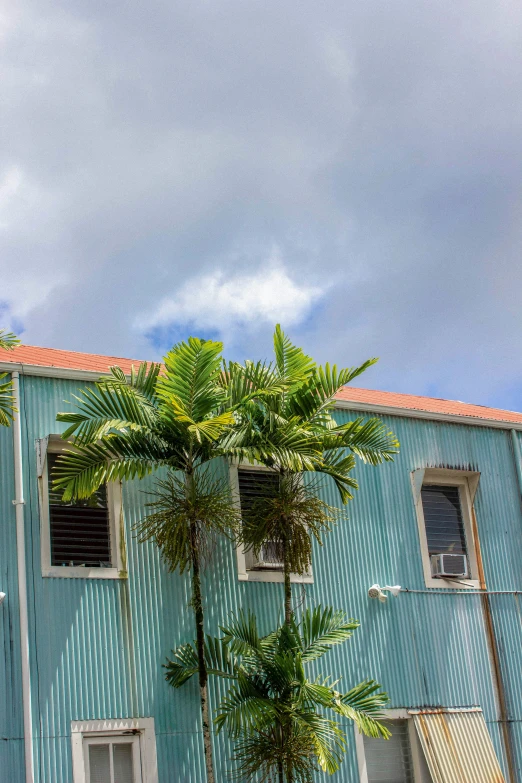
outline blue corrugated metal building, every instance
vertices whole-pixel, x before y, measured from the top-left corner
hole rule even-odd
[[[472,708],[480,708],[506,782],[522,781],[522,524],[520,447],[522,416],[454,404],[443,410],[427,401],[408,406],[407,397],[355,394],[339,400],[337,416],[341,422],[363,412],[380,414],[398,437],[402,448],[394,462],[375,468],[359,463],[355,471],[361,487],[348,507],[349,519],[336,527],[322,546],[314,549],[313,575],[295,585],[296,602],[301,606],[328,605],[344,609],[362,623],[351,641],[329,653],[328,670],[343,678],[344,689],[369,676],[382,683],[390,696],[390,717],[405,722],[451,709],[465,717]],[[42,504],[45,454],[52,452],[52,435],[63,431],[55,419],[63,404],[100,371],[76,353],[61,369],[60,361],[38,352],[24,361],[16,353],[0,366],[19,372],[25,543],[30,710],[34,780],[40,783],[94,783],[85,762],[86,747],[98,737],[140,737],[142,757],[134,779],[139,783],[198,783],[205,781],[197,684],[192,682],[176,692],[166,684],[161,666],[174,645],[193,639],[189,578],[167,573],[153,544],[138,544],[131,529],[141,515],[152,480],[124,485],[121,512],[113,525],[113,568],[83,570],[49,564],[49,527]],[[27,780],[24,753],[24,698],[17,555],[14,429],[0,428],[0,590],[6,594],[0,610],[0,782],[17,783]],[[205,573],[207,631],[214,632],[232,610],[252,609],[267,632],[282,618],[282,585],[277,581],[265,581],[240,558],[230,542],[222,541]],[[422,486],[459,486],[470,573],[465,582],[432,578],[423,514]],[[372,783],[382,752],[365,747],[348,725],[349,752],[336,780],[345,783]],[[218,781],[226,779],[230,749],[224,736],[214,741]],[[384,603],[368,597],[368,588],[373,584],[403,586],[399,596]],[[416,763],[395,780],[430,780],[424,764]],[[332,487],[324,485],[324,498],[333,505],[339,504]],[[211,693],[213,707],[219,696],[214,682]]]

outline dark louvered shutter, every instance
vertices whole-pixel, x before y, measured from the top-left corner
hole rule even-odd
[[[101,486],[89,499],[63,502],[60,493],[52,489],[52,471],[58,455],[48,452],[49,500],[50,534],[51,540],[51,562],[53,566],[111,567],[111,557],[110,524],[106,486]]]
[[[249,511],[252,507],[256,499],[265,495],[269,495],[277,486],[279,481],[279,475],[274,472],[263,470],[253,470],[238,468],[238,478],[241,510],[243,515],[247,515]]]
[[[459,488],[455,486],[437,485],[427,485],[422,487],[421,494],[429,554],[466,554],[467,551],[460,499]]]

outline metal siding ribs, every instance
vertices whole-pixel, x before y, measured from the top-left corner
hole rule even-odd
[[[295,610],[320,604],[342,608],[362,623],[349,642],[333,649],[324,664],[346,690],[366,677],[376,678],[390,695],[390,707],[446,706],[480,706],[500,764],[506,774],[500,718],[480,595],[448,592],[404,593],[384,604],[368,600],[367,589],[373,582],[425,589],[410,472],[431,466],[481,472],[474,505],[488,590],[522,590],[522,513],[509,431],[389,416],[384,419],[401,441],[401,452],[393,463],[374,468],[359,462],[354,472],[361,486],[346,510],[347,516],[329,534],[323,547],[314,545],[313,566],[314,584],[293,586]],[[139,545],[133,530],[154,487],[154,478],[124,486],[125,537],[129,578],[120,580],[41,578],[39,504],[35,440],[63,430],[54,418],[84,383],[26,375],[21,381],[25,410],[23,421],[30,642],[36,766],[38,783],[72,783],[70,726],[72,720],[155,717],[160,783],[203,783],[204,777],[197,683],[191,682],[176,692],[166,684],[161,666],[173,647],[194,638],[188,575],[169,574],[153,544]],[[0,780],[21,783],[23,760],[16,585],[11,432],[0,431],[0,510],[0,589],[8,595],[0,610],[0,737]],[[255,610],[262,630],[270,631],[283,616],[283,589],[281,584],[238,582],[234,545],[224,540],[217,544],[204,576],[207,631],[216,634],[231,611]],[[491,616],[498,647],[499,669],[504,682],[507,718],[514,748],[516,780],[521,781],[522,747],[522,613],[518,595],[490,596]],[[339,783],[358,783],[351,729],[348,725],[349,754],[335,780]],[[224,735],[215,740],[217,779],[226,779],[231,748]],[[325,481],[320,493],[327,503],[338,506],[339,498],[331,481]],[[211,681],[211,708],[216,706],[225,686]],[[355,418],[355,414],[336,411],[340,423]],[[216,470],[227,476],[227,465],[216,462]]]

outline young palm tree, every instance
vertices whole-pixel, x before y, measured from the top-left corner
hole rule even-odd
[[[70,425],[62,437],[73,442],[75,450],[68,450],[58,461],[55,470],[55,488],[63,490],[64,499],[87,497],[104,482],[144,477],[160,466],[168,469],[167,479],[158,480],[156,499],[148,507],[152,510],[139,527],[140,540],[155,539],[170,569],[190,570],[192,577],[192,604],[195,618],[197,656],[205,757],[208,783],[214,782],[207,687],[207,672],[204,651],[204,612],[201,588],[201,566],[209,541],[216,532],[230,534],[237,523],[237,512],[231,500],[228,486],[212,478],[208,464],[219,452],[219,445],[224,433],[234,422],[232,411],[225,408],[226,394],[221,383],[222,368],[221,343],[192,338],[177,345],[166,355],[161,375],[159,365],[141,365],[128,379],[120,368],[113,367],[109,377],[82,391],[76,399],[77,411],[58,414],[57,419]]]
[[[388,698],[374,681],[366,680],[345,693],[337,690],[338,681],[331,683],[330,677],[311,680],[306,677],[306,667],[323,656],[332,646],[346,641],[358,626],[357,622],[346,619],[344,613],[318,607],[311,611],[307,609],[298,625],[293,618],[268,636],[260,637],[255,616],[241,614],[222,629],[225,636],[220,639],[206,637],[206,652],[210,672],[231,682],[231,686],[219,705],[215,722],[219,732],[224,728],[236,743],[233,759],[236,763],[235,778],[243,780],[269,781],[274,776],[282,783],[311,783],[315,771],[320,770],[332,774],[339,769],[345,750],[346,738],[337,716],[354,721],[361,732],[370,736],[388,738],[391,733],[378,721]],[[193,645],[186,645],[177,651],[167,665],[167,680],[176,688],[197,673],[197,656]]]
[[[259,488],[259,499],[247,512],[241,536],[245,547],[257,554],[266,541],[272,541],[279,545],[283,565],[284,581],[285,619],[289,624],[291,616],[291,572],[306,573],[311,565],[310,533],[321,543],[321,534],[328,530],[340,514],[314,496],[313,488],[302,483],[303,473],[328,474],[334,482],[344,505],[351,497],[358,484],[350,475],[357,457],[373,465],[392,460],[398,449],[398,441],[378,418],[358,419],[343,425],[338,425],[332,415],[335,394],[374,363],[377,359],[370,359],[358,367],[337,370],[336,366],[319,366],[287,337],[277,324],[274,335],[275,362],[255,365],[248,362],[243,366],[236,363],[229,364],[225,376],[230,405],[238,405],[248,389],[250,395],[237,410],[238,424],[224,436],[224,447],[238,459],[255,460],[275,471],[279,478],[270,489]],[[266,393],[269,388],[278,389],[278,393]]]
[[[13,388],[12,381],[6,381],[2,380],[8,375],[5,372],[0,374],[0,426],[9,426],[12,420],[15,411],[12,390]],[[13,333],[8,332],[4,329],[0,329],[0,349],[8,350],[12,350],[21,342]]]

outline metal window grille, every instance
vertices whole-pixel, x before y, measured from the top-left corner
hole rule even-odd
[[[467,554],[467,550],[460,498],[459,487],[443,485],[424,485],[421,491],[422,502],[429,555],[438,554]]]
[[[53,470],[58,454],[48,453],[49,509],[51,548],[51,562],[53,566],[111,567],[110,522],[106,486],[102,486],[88,499],[65,502],[61,498],[61,493],[52,488]]]
[[[270,495],[278,485],[279,481],[279,475],[274,472],[262,470],[249,470],[240,468],[238,471],[238,477],[240,501],[241,511],[243,516],[247,516],[252,509],[256,500],[261,497]]]
[[[238,473],[238,478],[241,512],[244,519],[253,511],[256,501],[260,498],[271,495],[277,488],[280,478],[279,474],[265,470],[251,470],[239,468]],[[251,566],[254,570],[268,567],[273,570],[282,570],[282,550],[281,543],[277,541],[266,541],[261,550],[259,557],[259,562],[253,562]]]
[[[388,725],[392,734],[390,739],[386,741],[379,738],[364,737],[364,751],[368,783],[413,783],[413,766],[407,720],[394,721]]]

